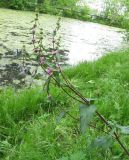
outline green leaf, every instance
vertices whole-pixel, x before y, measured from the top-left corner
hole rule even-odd
[[[105,150],[106,150],[113,145],[113,140],[111,136],[109,135],[107,136],[102,136],[95,139],[91,146],[97,148],[101,148]]]
[[[94,104],[94,103],[96,99],[97,98],[85,98],[91,103],[89,104]]]
[[[129,126],[123,126],[117,125],[117,128],[119,128],[121,133],[124,134],[129,134]]]
[[[61,83],[60,79],[60,76],[58,71],[54,71],[53,73],[56,80],[58,86],[60,87],[60,81]]]
[[[109,124],[115,129],[119,129],[122,134],[124,134],[128,135],[129,133],[129,126],[122,126],[118,124],[116,123],[118,122],[113,122],[109,121]]]
[[[60,54],[56,54],[56,59],[57,57],[58,62],[60,62],[61,56]]]
[[[39,80],[42,78],[42,74],[38,73],[34,76],[34,79]]]
[[[67,113],[63,111],[63,113],[62,111],[56,119],[56,122],[59,123],[61,122],[62,118],[64,118],[66,114]]]
[[[88,127],[88,126],[90,122],[93,117],[93,113],[94,114],[96,110],[96,106],[92,105],[88,106],[89,105],[81,105],[80,108],[80,120],[81,132],[84,133]]]
[[[51,78],[52,77],[48,77],[48,78],[45,83],[44,85],[44,89],[46,89],[48,95],[49,93],[50,86]]]

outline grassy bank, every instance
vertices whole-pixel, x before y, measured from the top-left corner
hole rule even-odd
[[[68,0],[70,1],[65,0],[59,1],[61,0],[54,0],[56,1],[50,0],[39,0],[41,1],[33,0],[28,1],[24,0],[8,0],[10,1],[5,0],[2,2],[0,2],[0,7],[4,7],[14,9],[20,10],[24,10],[39,11],[41,13],[43,13],[55,15],[59,15],[60,11],[62,14],[62,16],[72,18],[83,20],[88,20],[89,18],[89,8],[87,6],[83,7],[77,6],[76,4],[78,0]]]
[[[40,1],[34,0],[27,1],[25,0],[4,0],[0,2],[0,7],[4,7],[19,10],[25,10],[38,11],[42,13],[56,15],[58,15],[61,11],[62,15],[62,16],[66,17],[73,18],[86,21],[90,21],[108,25],[122,28],[127,29],[129,28],[129,5],[127,0],[105,0],[105,6],[103,9],[102,13],[99,15],[98,16],[95,12],[92,16],[91,10],[88,6],[88,5],[84,7],[78,6],[76,5],[78,1],[78,0],[55,0],[56,1],[48,0],[38,0]],[[126,7],[127,9],[124,14],[121,14],[121,10]]]
[[[80,135],[79,123],[72,119],[67,115],[59,122],[59,118],[58,116],[62,110],[68,110],[73,116],[78,117],[78,108],[79,104],[69,98],[60,90],[56,88],[52,88],[51,92],[53,96],[53,100],[51,102],[46,99],[46,96],[41,87],[36,88],[26,89],[16,91],[13,89],[7,89],[0,90],[0,156],[2,160],[26,160],[67,160],[111,160],[115,159],[119,160],[123,159],[126,160],[127,158],[122,151],[119,145],[115,142],[112,148],[105,150],[101,148],[92,148],[91,145],[92,141],[98,136],[103,135],[103,133],[91,128],[88,129],[85,135]],[[85,96],[86,97],[93,97],[97,98],[96,103],[98,109],[104,116],[110,120],[115,121],[123,125],[129,125],[128,114],[129,116],[129,50],[107,55],[95,62],[85,63],[80,64],[65,71],[68,77]],[[129,148],[129,136],[121,136],[122,142],[127,144],[127,148]],[[93,124],[94,123],[99,128],[101,125],[95,117]]]

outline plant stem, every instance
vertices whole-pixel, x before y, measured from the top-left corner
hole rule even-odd
[[[84,104],[84,102],[79,99],[78,99],[70,94],[70,93],[67,92],[62,85],[60,85],[61,89],[69,96],[75,100],[79,102]],[[58,81],[52,76],[52,79],[59,85]],[[47,73],[44,67],[42,66],[41,66],[46,74],[47,74]]]
[[[72,90],[78,97],[82,99],[82,101],[78,100],[80,102],[85,104],[88,105],[90,104],[90,101],[87,101],[87,99],[83,98],[84,97],[80,95],[82,94],[78,91],[74,90],[75,89],[70,86],[72,85],[68,85],[68,88]],[[119,138],[118,134],[116,132],[112,133],[114,134],[116,140],[124,151],[129,158],[129,152],[128,151],[123,144]],[[106,126],[108,126],[111,130],[112,128],[112,127],[104,117],[105,116],[103,116],[97,111],[96,110],[96,115],[99,117],[102,122],[106,124]],[[66,94],[67,94],[74,99],[77,100],[77,99],[74,98],[76,97],[72,97],[63,87],[62,85],[61,88]],[[57,81],[56,80],[53,76],[52,77],[56,82],[59,86],[59,82]],[[44,71],[46,72],[45,69]]]
[[[87,99],[85,99],[81,93],[75,89],[74,88],[73,84],[72,86],[71,84],[65,77],[63,74],[62,75],[64,79],[67,83],[69,88],[70,89],[83,100],[86,105],[87,105],[87,102],[89,105],[89,101],[88,103]],[[114,134],[116,140],[127,155],[129,158],[129,152],[125,147],[121,141],[117,133],[116,132],[112,133]],[[96,110],[96,115],[99,117],[102,122],[106,124],[106,126],[108,126],[111,130],[112,128],[112,127],[104,117],[105,116],[103,116],[97,111]]]
[[[129,157],[129,152],[123,144],[120,139],[117,133],[115,132],[113,132],[114,135],[116,140],[119,144],[123,150],[124,150],[128,157]],[[96,113],[101,120],[102,121],[111,129],[114,129],[112,127],[104,117],[97,111],[96,112]]]
[[[77,89],[73,86],[65,76],[61,70],[61,74],[63,78],[68,85],[67,87],[68,87],[76,94],[84,101],[86,101],[84,102],[88,104],[86,105],[90,105],[90,101],[85,98]]]
[[[95,125],[91,124],[89,124],[89,127],[91,127],[97,130],[98,131],[105,132],[103,133],[110,134],[104,130],[100,129],[98,129]],[[73,119],[77,121],[79,121],[79,119],[74,117],[75,116],[73,116],[68,112],[65,113],[67,114]],[[117,137],[112,136],[115,140],[116,138]]]
[[[114,133],[115,137],[118,143],[120,144],[121,148],[123,148],[123,149],[129,158],[129,152],[123,144],[120,139],[117,133],[115,131]]]
[[[90,106],[91,102],[91,101],[85,98],[71,83],[65,76],[62,71],[60,71],[61,75],[66,83],[69,90],[71,90],[77,97],[74,96],[69,93],[64,87],[65,86],[60,85],[60,84],[55,78],[53,75],[51,76],[54,81],[58,84],[65,93],[73,99],[88,106]],[[129,157],[129,153],[128,151],[121,141],[117,133],[115,132],[113,132],[114,135],[116,140],[119,144],[123,150],[124,150],[128,157]],[[97,111],[96,110],[96,114],[104,124],[112,130],[113,129],[112,127],[103,115],[102,115]],[[33,36],[33,41],[34,39],[33,44],[34,48],[36,47],[35,42],[36,44],[35,39],[36,36],[34,31]],[[53,43],[52,45],[54,51],[55,48],[55,36],[53,33]],[[37,15],[35,22],[35,27],[37,24],[38,16]],[[44,67],[42,66],[41,66],[46,73],[47,73]],[[72,118],[77,119],[75,118],[69,114]],[[40,42],[42,46],[42,41],[40,41]],[[96,128],[96,127],[92,125],[92,127]],[[40,49],[41,51],[41,46]]]

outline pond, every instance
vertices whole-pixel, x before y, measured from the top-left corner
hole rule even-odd
[[[73,19],[67,18],[62,18],[61,25],[61,36],[62,38],[61,43],[64,48],[68,51],[68,63],[72,65],[84,61],[90,61],[98,59],[100,57],[110,51],[111,51],[122,48],[125,45],[124,40],[124,30],[118,28],[110,27],[105,25],[97,24],[98,23],[85,22]],[[4,70],[5,66],[12,64],[12,59],[10,58],[11,56],[7,54],[9,51],[13,51],[17,49],[21,49],[23,45],[26,45],[28,52],[32,52],[32,46],[30,46],[30,41],[31,43],[32,36],[30,33],[30,29],[32,25],[31,22],[35,17],[35,13],[34,12],[22,11],[18,11],[6,9],[0,9],[0,70]],[[45,29],[43,30],[48,34],[50,34],[54,28],[56,24],[57,18],[56,16],[41,14],[40,17],[40,26]]]

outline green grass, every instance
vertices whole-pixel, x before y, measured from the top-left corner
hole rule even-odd
[[[59,160],[68,160],[68,155],[71,160],[115,160],[128,159],[123,152],[118,144],[115,142],[112,148],[104,151],[100,148],[96,149],[91,148],[92,141],[97,137],[104,134],[93,129],[90,127],[84,135],[80,135],[79,123],[72,119],[67,115],[62,119],[60,123],[57,123],[57,118],[61,111],[68,110],[74,117],[79,117],[79,104],[71,99],[60,90],[53,87],[51,90],[53,97],[52,103],[48,101],[44,92],[40,87],[16,91],[13,89],[4,89],[0,91],[0,156],[2,160]],[[64,71],[74,85],[87,97],[97,98],[96,102],[95,102],[98,109],[105,117],[122,125],[129,125],[129,121],[128,117],[129,113],[129,50],[108,54],[95,62],[83,63]],[[121,139],[127,146],[129,149],[129,136],[122,135]],[[98,119],[99,118],[94,118],[94,122],[98,127],[102,126]]]

